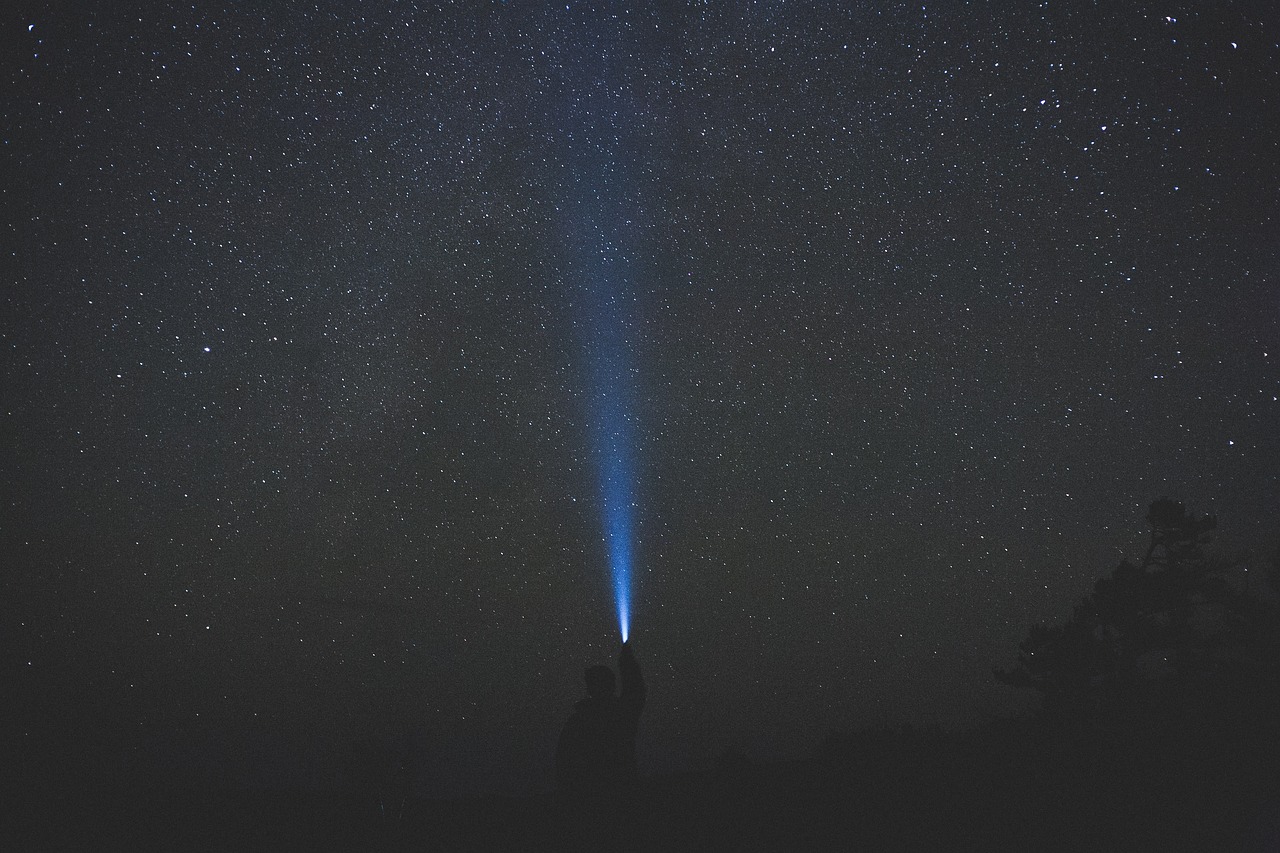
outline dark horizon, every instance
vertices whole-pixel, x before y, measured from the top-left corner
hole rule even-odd
[[[140,775],[317,788],[336,781],[361,751],[412,755],[417,792],[435,797],[548,791],[556,736],[581,692],[582,667],[614,660],[618,633],[597,457],[611,429],[632,443],[624,502],[633,513],[632,631],[651,691],[638,745],[642,775],[706,769],[734,749],[758,761],[811,756],[829,734],[905,724],[961,729],[1028,709],[1030,697],[995,680],[1033,624],[1062,623],[1098,580],[1146,548],[1146,507],[1162,496],[1218,518],[1216,554],[1268,557],[1280,517],[1280,104],[1278,19],[1268,2],[1102,8],[1075,0],[1030,8],[641,4],[604,12],[583,4],[408,4],[355,14],[346,6],[121,10],[25,2],[5,21],[4,200],[3,424],[0,622],[9,727],[64,751],[95,743],[103,779],[130,760]]]

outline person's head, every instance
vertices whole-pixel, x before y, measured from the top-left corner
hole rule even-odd
[[[602,665],[586,668],[584,675],[588,694],[593,697],[614,696],[615,686],[615,675],[610,667]]]

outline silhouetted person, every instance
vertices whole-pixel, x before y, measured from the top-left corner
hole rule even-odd
[[[561,733],[556,754],[556,778],[559,789],[573,799],[602,799],[618,797],[636,776],[636,740],[640,715],[646,699],[646,688],[638,665],[628,643],[623,643],[617,666],[621,677],[621,692],[616,696],[614,672],[608,666],[593,666],[584,671],[588,696],[579,701]]]
[[[584,671],[588,696],[578,702],[561,732],[556,755],[556,778],[559,791],[562,849],[576,851],[619,851],[633,849],[635,829],[632,819],[632,786],[637,774],[635,748],[639,719],[645,700],[645,686],[637,663],[628,644],[624,643],[619,658],[622,691],[616,696],[614,672],[608,666],[593,666]]]

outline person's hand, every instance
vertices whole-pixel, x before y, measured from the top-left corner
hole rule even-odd
[[[632,657],[633,655],[630,640],[622,643],[620,654],[621,657]]]

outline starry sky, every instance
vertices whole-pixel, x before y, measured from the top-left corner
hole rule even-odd
[[[139,765],[285,784],[333,781],[352,742],[411,753],[420,791],[446,794],[547,788],[555,736],[581,690],[582,667],[613,659],[618,635],[605,537],[606,481],[619,481],[633,545],[633,637],[651,689],[639,752],[646,772],[703,766],[731,744],[755,756],[806,754],[831,730],[902,721],[963,725],[1020,705],[990,677],[1035,621],[1060,619],[1122,555],[1142,552],[1146,504],[1164,494],[1218,515],[1222,541],[1240,549],[1273,541],[1280,504],[1280,18],[1270,0],[1207,2],[469,2],[26,4],[3,18],[3,241],[0,674],[23,736],[64,732],[121,745]]]

